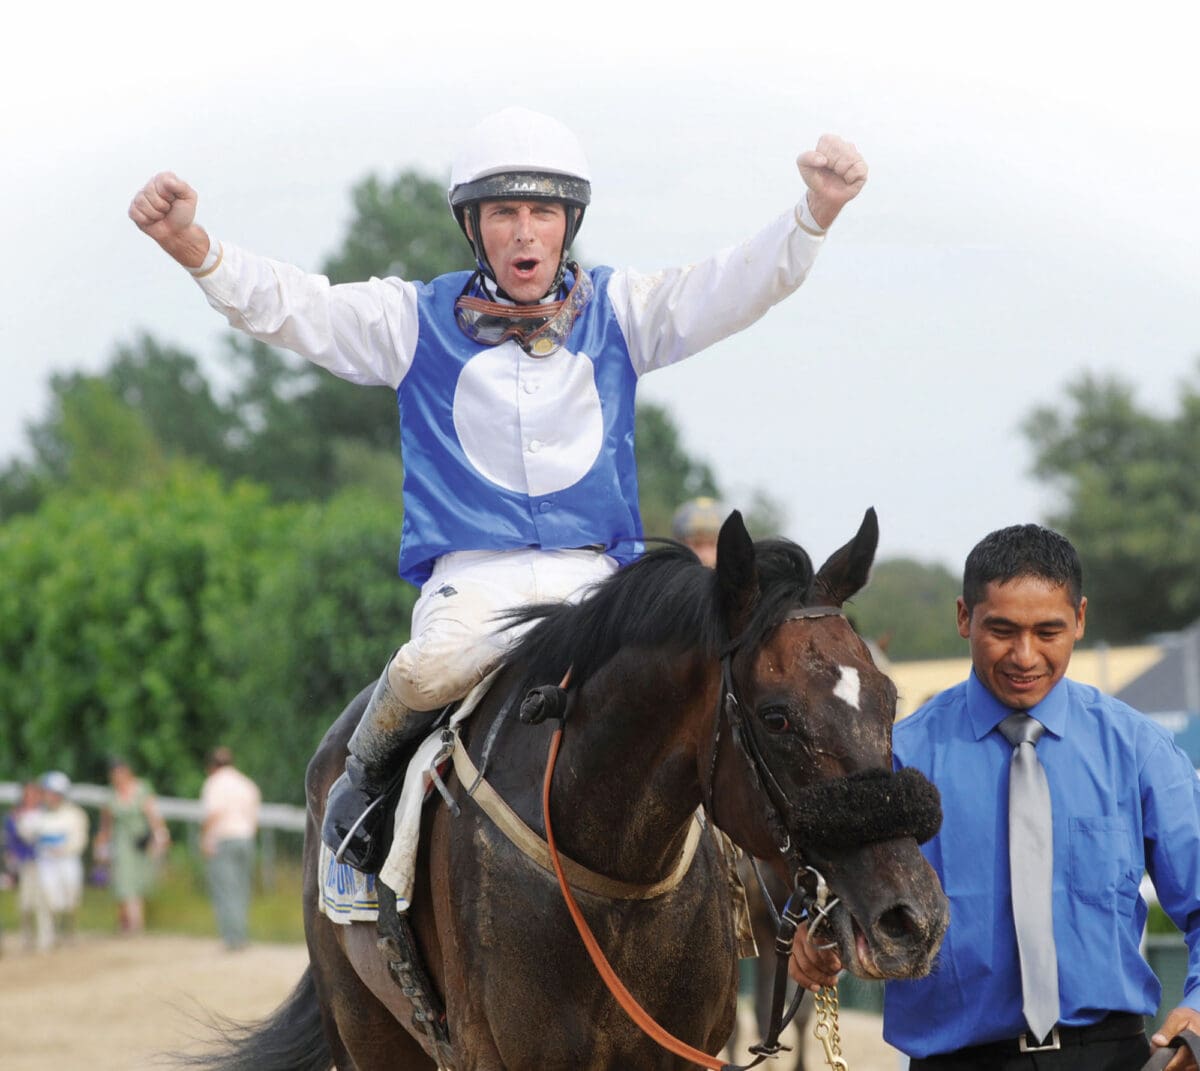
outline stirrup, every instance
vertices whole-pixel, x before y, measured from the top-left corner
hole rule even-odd
[[[335,861],[340,864],[345,862],[344,855],[361,827],[371,814],[382,802],[386,797],[386,792],[374,798],[362,812],[347,832],[343,839],[334,852]]]

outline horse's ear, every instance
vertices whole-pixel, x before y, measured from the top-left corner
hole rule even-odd
[[[753,543],[739,511],[734,510],[724,522],[718,535],[716,568],[721,609],[731,637],[739,635],[747,623],[758,596],[758,577]]]
[[[874,508],[869,508],[866,512],[857,534],[827,560],[817,573],[814,586],[822,602],[832,606],[840,607],[866,584],[878,545],[879,532],[877,516]]]

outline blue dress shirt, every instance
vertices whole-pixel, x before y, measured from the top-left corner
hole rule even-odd
[[[1036,749],[1047,774],[1053,810],[1054,865],[1053,905],[1062,1023],[1075,1026],[1093,1023],[1112,1011],[1152,1015],[1159,1005],[1160,985],[1138,949],[1148,909],[1138,890],[1144,870],[1150,873],[1163,908],[1186,935],[1190,965],[1181,1003],[1200,1010],[1200,779],[1166,730],[1121,702],[1064,677],[1030,713],[1047,727]],[[886,984],[883,1033],[888,1042],[916,1059],[1021,1034],[1024,1029],[1019,967],[1010,898],[1007,819],[1010,746],[995,727],[1009,713],[972,673],[967,681],[938,695],[894,728],[895,766],[916,766],[941,789],[944,817],[941,831],[923,847],[950,900],[950,926],[933,972],[927,978]]]

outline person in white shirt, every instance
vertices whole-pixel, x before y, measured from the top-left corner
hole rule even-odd
[[[201,795],[202,814],[201,847],[206,859],[210,893],[220,934],[226,947],[231,950],[243,949],[248,941],[248,917],[251,898],[256,840],[262,795],[256,784],[234,766],[232,751],[226,747],[217,747],[210,755]]]
[[[69,941],[74,935],[83,891],[83,855],[89,840],[89,823],[85,810],[68,798],[71,788],[70,778],[62,771],[50,771],[41,778],[42,806],[36,815],[33,831],[40,890],[46,909],[53,920],[54,937],[57,942]]]
[[[12,874],[16,882],[17,904],[24,947],[28,950],[47,950],[53,947],[53,920],[41,891],[36,849],[36,830],[41,811],[42,791],[36,779],[23,783],[20,799],[4,818],[4,850],[6,867]]]
[[[448,198],[474,254],[475,269],[419,283],[393,277],[331,287],[327,279],[214,240],[196,221],[197,192],[171,172],[158,173],[135,195],[128,213],[135,223],[195,277],[210,302],[235,327],[264,342],[285,346],[350,381],[397,392],[405,473],[400,575],[421,587],[409,640],[390,660],[350,742],[345,774],[331,789],[322,835],[340,859],[369,872],[382,861],[377,807],[368,822],[360,820],[366,806],[385,790],[401,748],[491,670],[505,649],[495,615],[528,602],[569,598],[642,553],[634,446],[634,395],[640,376],[684,359],[751,324],[803,283],[830,225],[866,182],[867,166],[851,142],[826,134],[796,161],[806,188],[802,199],[746,242],[696,264],[650,274],[601,267],[584,272],[568,253],[591,197],[590,168],[579,142],[564,124],[537,112],[510,107],[484,119],[469,135],[452,169]]]

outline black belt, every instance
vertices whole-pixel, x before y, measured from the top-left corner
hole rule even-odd
[[[973,1057],[997,1056],[1031,1052],[1048,1052],[1067,1047],[1130,1038],[1145,1034],[1144,1017],[1131,1013],[1112,1013],[1096,1023],[1083,1026],[1056,1026],[1042,1044],[1029,1033],[1016,1038],[1005,1039],[963,1048],[928,1058],[933,1061],[941,1059],[968,1061]]]

